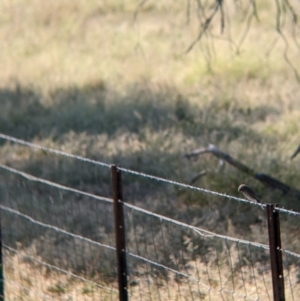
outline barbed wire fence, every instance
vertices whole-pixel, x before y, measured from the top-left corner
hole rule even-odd
[[[219,234],[176,220],[129,203],[123,200],[121,173],[149,179],[244,203],[255,206],[259,205],[239,198],[139,172],[56,150],[1,134],[0,138],[36,149],[96,165],[111,172],[113,197],[102,196],[40,178],[0,163],[2,250],[3,271],[2,278],[2,300],[74,300],[262,300],[298,300],[300,295],[300,254],[285,249],[285,236],[283,232],[281,247],[279,218],[284,221],[287,215],[299,221],[300,213],[269,205],[262,205],[266,209],[269,228],[269,243],[260,243]]]

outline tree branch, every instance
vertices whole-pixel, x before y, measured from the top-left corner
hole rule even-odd
[[[295,197],[300,200],[300,190],[295,189],[268,175],[261,173],[256,172],[252,169],[237,160],[233,158],[228,154],[222,151],[215,146],[211,144],[206,148],[197,149],[191,152],[184,155],[187,158],[198,156],[203,154],[210,153],[216,157],[228,163],[236,168],[241,171],[258,180],[266,186],[270,188],[280,190],[283,194],[288,194]]]

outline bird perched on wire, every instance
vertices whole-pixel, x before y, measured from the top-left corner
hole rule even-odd
[[[257,197],[252,189],[244,184],[242,184],[238,187],[238,191],[243,193],[245,197],[249,200],[253,202],[258,202],[260,205],[261,203],[259,199]],[[262,210],[263,208],[263,206],[261,205]]]
[[[297,156],[298,153],[300,153],[300,144],[298,147],[292,155],[290,159],[292,159]]]

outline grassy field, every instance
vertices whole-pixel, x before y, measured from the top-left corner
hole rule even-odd
[[[186,152],[213,144],[255,170],[268,174],[300,190],[299,179],[300,156],[291,161],[289,157],[299,144],[300,102],[299,84],[293,70],[284,57],[286,46],[276,31],[275,4],[271,1],[260,1],[257,7],[259,20],[254,18],[247,36],[241,45],[248,16],[247,7],[234,7],[234,1],[226,2],[226,22],[223,36],[218,15],[211,30],[189,53],[185,52],[197,36],[199,28],[196,1],[192,1],[189,15],[186,1],[147,1],[134,18],[139,2],[134,0],[91,1],[75,0],[54,1],[26,0],[7,0],[0,3],[1,72],[0,77],[0,132],[12,136],[75,154],[182,182],[187,183],[201,170],[207,170],[207,175],[199,179],[194,185],[239,197],[237,187],[242,181],[252,186],[264,202],[277,202],[286,208],[300,211],[300,202],[291,197],[268,189],[260,183],[229,166],[220,172],[217,160],[208,154],[189,161],[183,156]],[[264,215],[258,209],[220,198],[176,188],[133,176],[124,175],[124,196],[127,201],[148,209],[216,232],[261,242],[266,242]],[[0,141],[0,162],[40,177],[103,196],[111,196],[109,171],[81,162],[33,150],[27,147]],[[38,199],[47,200],[50,194],[54,199],[57,192],[38,185],[25,184],[16,177],[1,171],[1,196],[10,195],[17,201],[12,205],[28,214],[40,206]],[[67,205],[59,205],[51,212],[61,218],[57,226],[67,225],[70,229],[94,239],[99,235],[94,226],[98,221],[93,204],[84,209],[75,207],[68,221],[64,219],[65,212],[70,208],[73,196],[67,194],[62,198]],[[283,245],[295,252],[300,252],[296,236],[299,221],[289,216],[283,218]],[[288,42],[288,57],[295,67],[300,66],[299,52],[292,35],[291,15],[287,15],[283,32]],[[8,240],[13,246],[15,237],[26,248],[40,236],[40,232],[28,234],[28,229],[7,218],[20,232]],[[48,219],[49,208],[43,207],[39,217]],[[33,194],[32,208],[21,203],[31,200]],[[101,236],[110,228],[109,223],[105,223]],[[89,222],[82,222],[86,215],[91,217]],[[12,201],[3,197],[6,206]],[[206,3],[207,15],[211,10]],[[43,250],[38,254],[47,257]],[[63,249],[66,242],[60,242]]]

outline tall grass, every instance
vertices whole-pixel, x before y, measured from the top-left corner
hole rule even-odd
[[[274,5],[271,0],[258,3],[259,21],[254,20],[246,39],[237,53],[230,43],[221,39],[204,38],[186,55],[186,50],[198,34],[199,24],[195,15],[196,3],[191,2],[191,17],[187,18],[185,1],[147,1],[134,20],[134,14],[139,2],[134,0],[94,1],[40,1],[13,0],[0,2],[0,36],[2,43],[0,62],[2,69],[0,76],[0,129],[3,133],[83,156],[187,183],[201,170],[207,170],[207,176],[200,178],[194,185],[235,195],[239,184],[244,181],[255,189],[264,202],[276,202],[288,208],[299,210],[299,204],[293,199],[266,188],[228,165],[220,172],[217,160],[207,155],[190,161],[182,157],[185,152],[212,143],[254,169],[269,174],[298,189],[299,159],[290,162],[289,157],[299,143],[300,97],[299,84],[283,55],[285,45],[280,38],[270,53],[272,43],[278,35],[274,29]],[[265,239],[255,228],[264,218],[255,208],[248,210],[242,205],[205,195],[201,195],[126,175],[124,179],[124,195],[128,201],[183,221],[192,221],[197,225],[216,231],[260,241]],[[110,195],[110,174],[89,165],[2,141],[0,145],[1,162],[54,181],[106,196]],[[36,194],[42,199],[53,193],[34,186],[23,195],[22,190],[14,190],[15,178],[1,172],[2,194],[9,190],[17,194],[15,198]],[[227,9],[230,19],[232,38],[237,44],[241,38],[245,25],[242,13],[234,11],[233,3],[228,2]],[[295,66],[299,65],[299,55],[294,44],[290,42],[288,54]],[[91,226],[96,217],[77,231],[97,231]],[[57,208],[56,214],[63,218],[66,205]],[[293,225],[286,222],[286,233],[294,233]],[[214,24],[214,32],[221,34],[217,20]],[[74,199],[69,196],[65,196],[67,208]],[[292,246],[292,235],[287,234],[286,241]],[[75,221],[70,217],[66,224],[71,227]],[[207,219],[211,212],[217,213],[211,221]],[[16,240],[24,242],[23,231]],[[90,207],[83,214],[89,215],[94,211]],[[37,237],[30,237],[35,244]]]

